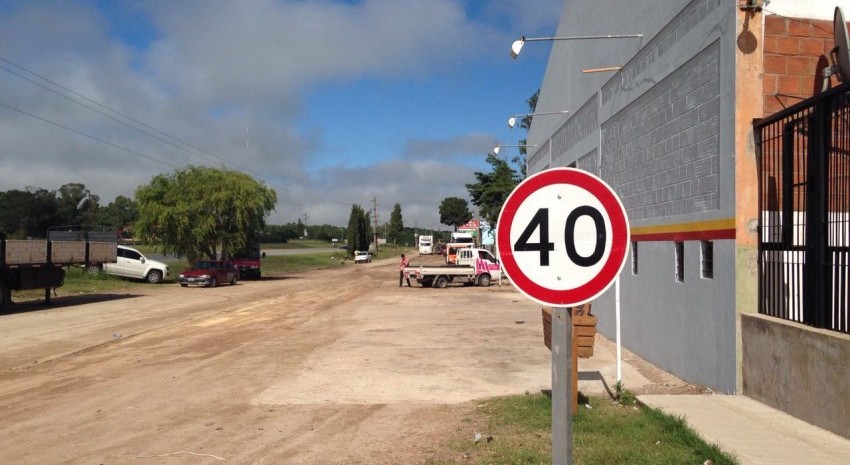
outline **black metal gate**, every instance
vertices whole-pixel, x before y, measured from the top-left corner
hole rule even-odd
[[[759,185],[759,312],[765,314],[814,326],[849,333],[850,298],[848,291],[850,280],[850,143],[850,84],[844,84],[754,123]]]

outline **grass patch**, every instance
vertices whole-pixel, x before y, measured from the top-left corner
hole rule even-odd
[[[118,292],[124,292],[136,286],[150,285],[140,281],[136,282],[103,273],[96,275],[90,275],[81,267],[66,267],[64,285],[57,289],[57,295],[98,294],[104,294]],[[44,289],[34,289],[32,290],[12,291],[13,301],[22,301],[40,299],[44,299]],[[173,276],[170,282],[174,282]]]
[[[346,264],[352,264],[351,260],[345,258],[344,250],[339,253],[310,253],[272,256],[268,255],[261,260],[261,268],[263,276],[279,276],[288,273],[340,267]]]
[[[345,250],[274,256],[268,255],[262,259],[262,276],[282,276],[288,273],[353,266],[353,262]],[[66,267],[64,285],[57,290],[58,295],[101,294],[120,292],[127,292],[139,286],[147,287],[152,285],[140,280],[126,279],[104,273],[90,275],[81,267]],[[170,276],[158,285],[176,284],[177,277],[183,270],[189,268],[190,263],[184,259],[165,260],[170,269]],[[45,298],[43,289],[12,291],[13,301],[25,301]],[[380,249],[373,259],[397,257],[403,249],[387,246]],[[138,246],[140,251],[144,249],[143,253],[158,253],[155,245]]]
[[[577,465],[604,464],[608,465],[627,464],[701,464],[710,459],[716,465],[737,465],[737,461],[714,445],[707,444],[681,419],[647,407],[622,405],[607,398],[589,398],[590,410],[581,404],[573,422],[573,463]],[[463,420],[456,436],[450,440],[447,448],[424,462],[428,465],[486,464],[491,465],[551,464],[551,400],[542,394],[494,398],[482,402],[469,417]],[[475,441],[475,433],[480,433],[480,440]]]

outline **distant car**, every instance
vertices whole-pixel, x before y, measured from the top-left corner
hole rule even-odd
[[[118,244],[117,249],[116,263],[104,263],[103,268],[105,273],[122,277],[143,280],[153,284],[159,283],[164,279],[169,277],[169,267],[164,263],[146,258],[143,254],[134,248]]]
[[[367,251],[355,251],[354,256],[354,263],[370,263],[371,261],[371,256],[369,252]]]
[[[201,260],[194,263],[191,268],[184,270],[178,277],[179,284],[183,287],[191,285],[195,286],[214,287],[221,283],[228,283],[235,286],[239,278],[239,271],[235,264],[228,260]]]

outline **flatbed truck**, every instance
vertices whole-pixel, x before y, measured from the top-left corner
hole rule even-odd
[[[475,248],[466,248],[458,251],[457,264],[430,266],[426,265],[406,267],[403,272],[406,279],[414,279],[423,287],[445,288],[451,282],[460,282],[467,285],[472,284],[485,287],[490,285],[493,278],[501,277],[501,269],[499,261],[487,250]]]
[[[115,262],[117,254],[117,237],[115,233],[89,233],[85,234],[78,232],[55,232],[51,231],[47,240],[22,240],[0,239],[0,311],[5,310],[11,303],[11,291],[18,290],[45,289],[45,302],[50,303],[50,291],[64,284],[65,266],[82,266],[88,269],[99,269],[105,263]]]

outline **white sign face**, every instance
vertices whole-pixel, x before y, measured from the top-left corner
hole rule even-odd
[[[609,186],[592,174],[572,168],[557,168],[547,170],[530,177],[517,186],[506,201],[499,218],[497,244],[505,272],[516,286],[529,297],[545,305],[558,306],[573,306],[592,300],[605,291],[617,276],[625,262],[629,239],[629,227],[624,208],[619,199]]]

